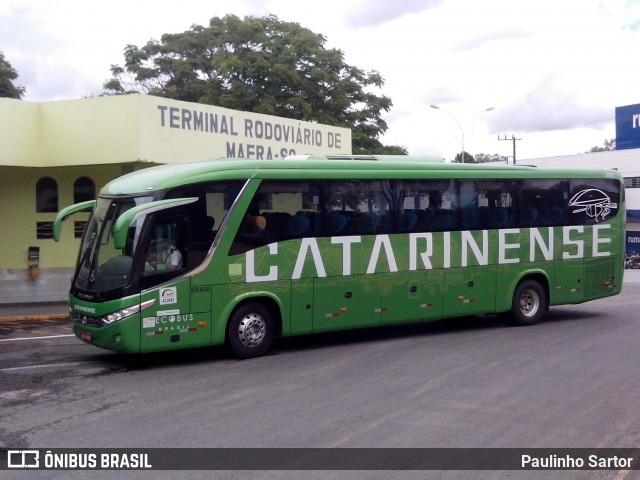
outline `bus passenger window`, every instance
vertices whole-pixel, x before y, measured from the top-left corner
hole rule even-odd
[[[282,180],[264,180],[247,210],[229,251],[229,255],[236,255],[278,241],[291,240],[315,235],[319,230],[319,188],[315,182],[297,182]]]
[[[322,218],[324,234],[329,236],[346,235],[367,235],[389,230],[383,218],[389,219],[390,201],[393,195],[390,190],[390,182],[384,182],[377,180],[343,180],[339,181],[330,181],[323,184],[324,206]]]
[[[569,204],[569,222],[573,224],[593,224],[608,220],[615,216],[618,210],[620,198],[620,182],[616,180],[602,179],[595,179],[581,180],[577,179],[571,181],[571,190]]]
[[[520,226],[527,227],[553,226],[566,224],[567,218],[567,212],[569,197],[569,188],[568,181],[564,181],[552,179],[528,179],[521,181],[519,195],[519,202],[518,209]]]

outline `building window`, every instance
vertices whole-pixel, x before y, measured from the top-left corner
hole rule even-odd
[[[74,184],[74,203],[78,203],[95,199],[95,186],[94,181],[87,177],[79,177]]]
[[[628,178],[624,178],[624,186],[627,188],[640,188],[640,177],[626,177]]]
[[[53,222],[37,222],[37,239],[53,239],[54,235],[53,234]]]
[[[43,177],[36,183],[36,209],[37,213],[43,213],[58,212],[58,186],[55,180],[50,177]]]
[[[86,221],[75,221],[74,224],[74,237],[77,238],[82,238],[82,236],[86,227],[87,223]]]

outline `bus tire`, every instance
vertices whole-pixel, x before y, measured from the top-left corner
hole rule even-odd
[[[233,354],[239,358],[254,358],[264,355],[269,349],[273,341],[274,334],[273,325],[273,316],[270,310],[260,303],[251,302],[242,305],[234,311],[229,322],[227,332],[227,342]]]
[[[519,283],[515,290],[512,302],[512,306],[511,313],[514,323],[521,326],[528,326],[537,324],[542,320],[548,309],[548,297],[545,289],[538,281],[530,279],[525,279]]]

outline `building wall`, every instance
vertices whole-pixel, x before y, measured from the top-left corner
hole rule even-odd
[[[125,173],[151,165],[226,157],[254,158],[267,160],[289,154],[351,154],[351,133],[348,129],[161,98],[143,95],[127,95],[41,103],[0,98],[0,215],[0,303],[16,303],[46,301],[62,301],[66,299],[80,241],[74,234],[74,222],[88,219],[88,212],[75,215],[63,224],[60,242],[37,237],[37,222],[53,222],[56,212],[36,213],[36,184],[41,177],[52,177],[58,186],[58,210],[74,203],[73,184],[80,176],[93,179],[97,192],[109,181]],[[29,266],[35,261],[28,259],[29,247],[39,247],[39,275],[33,279],[28,276]]]
[[[74,221],[87,220],[89,213],[80,213],[70,218],[63,226],[60,243],[50,239],[37,239],[37,222],[53,222],[56,213],[36,213],[36,184],[41,177],[52,177],[58,185],[58,201],[59,209],[74,203],[74,182],[80,177],[87,177],[93,180],[97,191],[110,180],[121,175],[122,165],[102,165],[93,166],[46,168],[6,167],[0,166],[0,190],[3,200],[0,204],[0,217],[3,227],[0,231],[0,285],[0,303],[16,303],[42,301],[60,301],[65,299],[69,288],[69,283],[77,256],[80,240],[74,236]],[[29,247],[39,247],[39,275],[35,278],[29,278],[28,267],[33,262],[28,259]]]
[[[34,279],[28,278],[25,268],[14,269],[0,268],[0,291],[2,294],[0,300],[0,304],[14,304],[48,302],[60,302],[65,300],[68,296],[72,276],[74,270],[71,266],[67,268],[53,268],[41,269],[38,277]]]
[[[141,96],[100,97],[81,100],[75,100],[41,103],[42,134],[39,140],[45,149],[38,166],[47,167],[57,166],[62,167],[76,165],[103,165],[135,162],[139,160],[141,147],[140,136],[141,123],[147,121],[140,113]]]
[[[25,102],[20,100],[5,98],[0,98],[0,166],[37,166],[37,162],[41,159],[44,147],[41,141],[41,121],[40,114],[42,106],[38,103]]]

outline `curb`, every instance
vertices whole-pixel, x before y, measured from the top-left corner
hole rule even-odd
[[[66,314],[56,314],[52,315],[28,315],[8,317],[0,317],[0,323],[6,322],[29,321],[36,321],[59,320],[68,319],[70,315]]]

